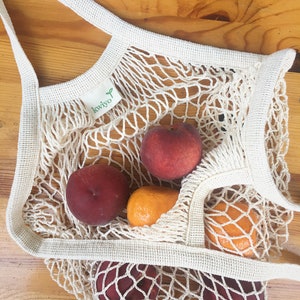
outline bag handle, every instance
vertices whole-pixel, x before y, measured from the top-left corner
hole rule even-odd
[[[78,15],[91,24],[97,27],[106,33],[112,36],[122,35],[123,39],[125,33],[131,30],[129,25],[128,30],[124,29],[128,26],[128,24],[93,0],[81,0],[77,1],[69,0],[57,0],[69,8],[73,11]],[[119,32],[120,28],[122,28],[122,34]]]
[[[123,20],[116,15],[105,8],[95,0],[57,0],[70,9],[79,16],[94,26],[116,39],[121,41],[125,45],[132,46],[159,54],[169,56],[180,60],[184,58],[187,61],[203,62],[209,64],[219,64],[224,67],[233,68],[242,66],[249,67],[256,63],[259,56],[263,59],[264,55],[248,53],[247,56],[241,55],[236,50],[236,59],[232,61],[232,54],[233,50],[219,48],[207,45],[194,44],[200,51],[191,51],[190,47],[193,42],[177,39],[173,37],[157,33],[138,27]],[[212,51],[214,54],[212,57]]]
[[[250,281],[266,281],[276,279],[286,279],[300,281],[300,265],[289,263],[278,263],[261,261],[242,257],[211,249],[195,247],[173,243],[165,243],[141,240],[88,240],[90,241],[82,240],[46,239],[36,236],[31,232],[28,237],[26,245],[23,245],[23,249],[35,256],[43,258],[73,259],[92,260],[98,261],[105,260],[141,264],[139,263],[188,268],[236,279]],[[22,234],[29,229],[24,228]],[[80,247],[80,254],[78,250]]]
[[[0,0],[0,16],[2,20],[7,33],[11,43],[11,45],[17,65],[20,74],[23,87],[27,85],[31,85],[33,84],[38,86],[38,80],[34,69],[28,58],[25,53],[16,35],[11,19],[5,6],[2,0]],[[28,98],[24,97],[24,101]]]
[[[36,169],[27,166],[36,166],[39,158],[39,115],[40,117],[38,92],[39,84],[35,71],[18,40],[12,23],[7,10],[2,0],[0,0],[0,18],[2,19],[5,29],[10,40],[12,49],[21,79],[22,91],[22,103],[20,117],[20,130],[18,142],[18,150],[15,174],[22,174],[22,177],[16,175],[12,185],[11,192],[6,211],[7,229],[9,233],[12,237],[17,235],[21,232],[24,225],[22,218],[22,212],[24,200],[24,195],[29,195],[32,187]]]
[[[300,211],[300,204],[289,201],[279,190],[276,185],[272,176],[265,147],[264,133],[265,135],[265,122],[273,96],[275,87],[274,84],[281,75],[288,71],[291,67],[295,58],[296,51],[292,49],[286,49],[284,50],[278,51],[268,56],[262,64],[256,83],[255,89],[249,106],[249,112],[246,118],[242,134],[245,152],[249,167],[250,174],[253,182],[254,188],[263,196],[267,198],[271,198],[270,200],[287,209],[295,211]]]

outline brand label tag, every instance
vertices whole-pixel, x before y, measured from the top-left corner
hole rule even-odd
[[[110,79],[107,78],[96,88],[81,96],[81,98],[90,109],[95,118],[98,118],[114,107],[122,98],[118,91]]]

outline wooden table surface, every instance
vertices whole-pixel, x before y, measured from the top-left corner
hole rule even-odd
[[[300,0],[213,0],[128,0],[124,1],[100,0],[102,4],[129,22],[144,28],[184,39],[221,47],[267,54],[288,47],[300,50]],[[21,100],[21,91],[20,80],[7,36],[1,22],[0,30],[0,180],[0,299],[14,300],[23,299],[75,299],[51,280],[49,273],[42,261],[23,252],[9,237],[5,225],[5,212],[15,169]],[[38,75],[40,82],[43,86],[68,80],[83,72],[95,62],[109,40],[108,36],[100,32],[55,0],[42,1],[34,0],[7,0],[5,1],[20,40]],[[299,153],[300,133],[300,80],[298,59],[286,77],[290,111],[289,127],[290,137],[290,146],[287,160],[291,174],[290,190],[295,201],[300,203],[300,157]],[[284,280],[274,280],[269,283],[269,300],[300,299],[300,282]],[[290,226],[290,238],[282,257],[278,260],[300,263],[300,231],[300,214],[295,214],[294,220]]]

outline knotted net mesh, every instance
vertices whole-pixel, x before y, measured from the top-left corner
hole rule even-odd
[[[201,64],[159,55],[130,46],[110,77],[123,98],[114,108],[95,120],[80,98],[65,103],[55,98],[52,104],[43,103],[41,109],[41,132],[40,141],[41,145],[40,162],[35,179],[35,184],[23,210],[25,222],[31,229],[45,238],[84,239],[131,239],[186,244],[187,230],[189,222],[189,210],[197,176],[208,177],[215,168],[222,168],[222,164],[231,164],[241,166],[245,165],[241,133],[260,66],[259,62],[249,67],[235,69]],[[147,293],[157,289],[156,299],[233,299],[236,293],[243,299],[263,299],[266,283],[244,282],[180,267],[153,266],[155,275],[146,273],[148,266],[94,261],[55,259],[46,259],[45,262],[54,280],[66,290],[80,299],[111,299],[106,295],[113,291],[121,297],[137,291],[142,299],[152,299]],[[210,248],[256,259],[267,260],[279,254],[282,246],[287,240],[287,227],[293,214],[259,195],[251,185],[236,185],[216,189],[210,192],[204,202],[205,246]],[[113,165],[129,177],[131,191],[143,185],[163,185],[180,189],[180,196],[175,206],[152,226],[132,227],[127,222],[126,211],[105,226],[88,226],[80,222],[69,212],[65,199],[65,190],[69,176],[78,168],[97,163]],[[191,123],[200,131],[203,143],[203,167],[181,181],[163,181],[150,175],[140,162],[139,151],[144,134],[150,127],[159,124],[172,124],[179,121]],[[285,93],[285,83],[282,75],[277,84],[265,128],[265,144],[273,178],[280,190],[286,195],[289,176],[284,158],[287,150],[287,101]],[[225,142],[230,145],[227,158],[214,157],[213,151]],[[128,280],[125,292],[115,281],[116,277],[120,282]],[[97,278],[108,283],[103,285],[97,284]]]

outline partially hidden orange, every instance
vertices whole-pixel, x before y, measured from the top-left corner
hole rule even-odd
[[[148,185],[150,186],[143,186],[134,191],[131,195],[128,201],[127,208],[127,218],[131,226],[138,226],[151,225],[155,223],[159,219],[161,215],[169,211],[175,204],[178,198],[179,191],[171,188],[160,186]]]
[[[258,233],[257,231],[258,215],[254,210],[250,209],[248,205],[244,203],[237,203],[231,204],[223,202],[220,202],[209,211],[206,216],[206,225],[205,232],[211,248],[214,249],[221,250],[246,257],[254,257],[254,249],[257,244],[257,237]]]

